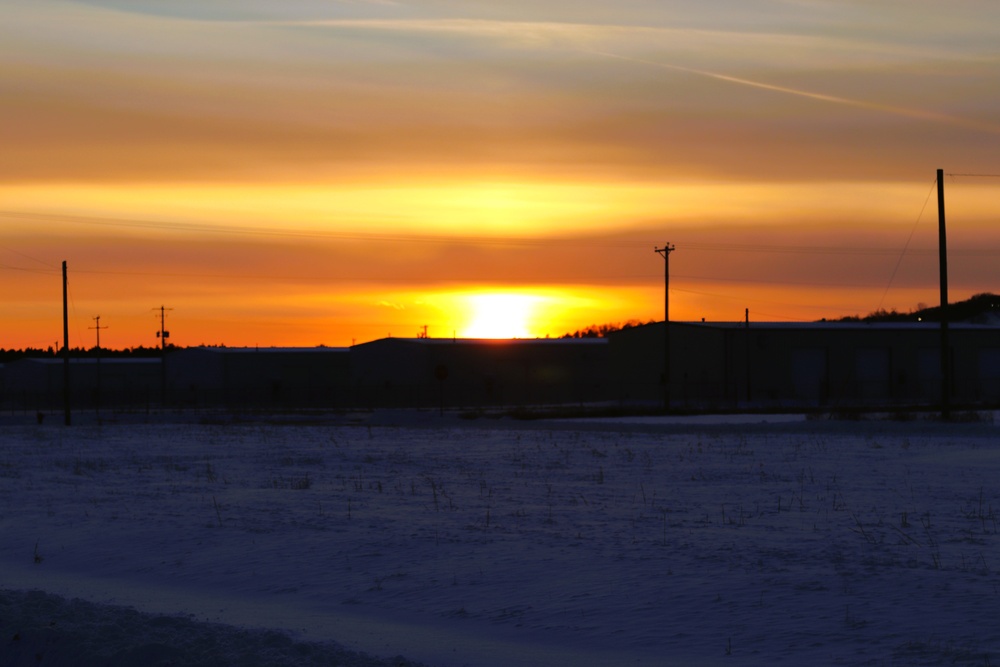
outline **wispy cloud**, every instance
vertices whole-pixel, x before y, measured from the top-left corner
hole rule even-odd
[[[758,26],[739,29],[700,28],[682,25],[645,25],[609,22],[597,23],[578,21],[503,20],[486,18],[434,18],[379,17],[373,18],[297,19],[271,19],[253,22],[258,25],[321,28],[339,31],[361,31],[465,37],[493,40],[511,46],[545,47],[569,50],[618,46],[616,52],[629,54],[645,52],[698,54],[701,58],[722,59],[738,54],[740,65],[767,63],[772,67],[794,69],[821,64],[827,67],[851,67],[867,64],[936,60],[966,59],[985,56],[966,43],[915,43],[902,37],[885,39],[880,35],[825,34],[823,29],[780,30],[775,27]]]
[[[626,56],[609,52],[593,51],[595,55],[678,72],[693,74],[728,83],[840,105],[848,106],[926,121],[945,124],[1000,135],[1000,124],[985,122],[917,108],[896,106],[867,100],[846,97],[764,82],[696,68]]]

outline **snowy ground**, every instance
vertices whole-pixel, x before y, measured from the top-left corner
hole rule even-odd
[[[1000,428],[991,423],[837,422],[772,417],[770,423],[623,422],[516,423],[505,420],[430,419],[418,426],[270,423],[61,425],[5,424],[0,433],[0,665],[399,665],[414,661],[438,667],[522,665],[805,664],[881,665],[1000,664]]]

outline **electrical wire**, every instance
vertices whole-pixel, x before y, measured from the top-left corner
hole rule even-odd
[[[893,282],[915,232],[923,215],[932,194],[936,186],[936,178],[932,184],[918,215],[913,225],[901,251],[889,278],[888,282],[876,308],[876,312],[881,310],[886,296]]]
[[[15,254],[45,266],[50,269],[57,270],[58,267],[48,262],[27,254],[18,250],[5,246],[0,246],[0,249],[10,253]],[[4,268],[14,268],[12,267],[8,267],[4,266]]]
[[[0,264],[0,269],[3,269],[13,271],[18,271],[27,273],[50,274],[54,274],[59,272],[59,268],[45,269],[36,269],[24,267],[13,266],[5,264]]]

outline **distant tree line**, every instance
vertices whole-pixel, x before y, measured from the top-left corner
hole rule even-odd
[[[947,310],[949,321],[960,322],[976,322],[992,317],[1000,318],[1000,296],[987,292],[974,295],[965,301],[949,303]],[[928,307],[923,304],[918,304],[916,309],[905,313],[892,309],[878,309],[864,316],[857,315],[847,316],[832,320],[824,318],[819,321],[854,322],[940,322],[940,306]],[[561,338],[602,338],[611,333],[654,323],[655,320],[643,321],[634,319],[621,323],[594,324],[571,333],[564,334]]]
[[[1000,316],[1000,296],[988,292],[975,295],[964,301],[948,304],[947,310],[948,320],[957,322],[964,321],[974,321],[993,316]],[[939,322],[941,318],[941,306],[929,307],[918,304],[918,308],[904,314],[893,309],[889,310],[881,309],[874,311],[863,317],[857,315],[844,317],[834,321],[847,322],[916,322],[920,321]]]
[[[100,357],[105,358],[123,358],[158,357],[163,353],[159,346],[149,347],[142,346],[118,350],[103,348],[98,349],[96,346],[91,348],[70,348],[70,356],[74,358]],[[61,350],[50,346],[48,348],[0,349],[0,363],[6,363],[26,358],[61,358]],[[168,345],[166,349],[175,349],[174,345]]]
[[[594,324],[574,332],[564,334],[561,338],[604,338],[609,334],[619,331],[654,323],[654,319],[646,322],[638,320],[629,320],[623,323],[610,323],[598,325]]]
[[[987,292],[974,295],[965,301],[950,303],[947,308],[949,321],[961,321],[972,322],[992,317],[1000,318],[1000,296]],[[902,313],[894,309],[877,309],[864,316],[854,315],[832,320],[824,318],[819,321],[856,322],[940,322],[941,306],[927,307],[919,303],[917,309]],[[163,353],[159,346],[150,347],[140,346],[118,350],[94,347],[70,349],[71,356],[75,358],[100,356],[108,358],[119,357],[158,357]],[[564,334],[561,338],[603,338],[615,332],[653,324],[656,320],[646,321],[632,319],[619,323],[593,324],[573,332]],[[58,358],[62,349],[48,348],[0,349],[0,364],[26,358]],[[168,350],[179,349],[173,345],[166,345]],[[224,344],[210,346],[226,348]]]

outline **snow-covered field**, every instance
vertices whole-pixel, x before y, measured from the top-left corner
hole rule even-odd
[[[516,423],[504,420],[425,419],[420,426],[288,423],[1,425],[0,437],[0,665],[400,665],[420,662],[431,666],[743,664],[1000,665],[1000,428],[991,423],[781,421],[715,424],[692,421]]]

